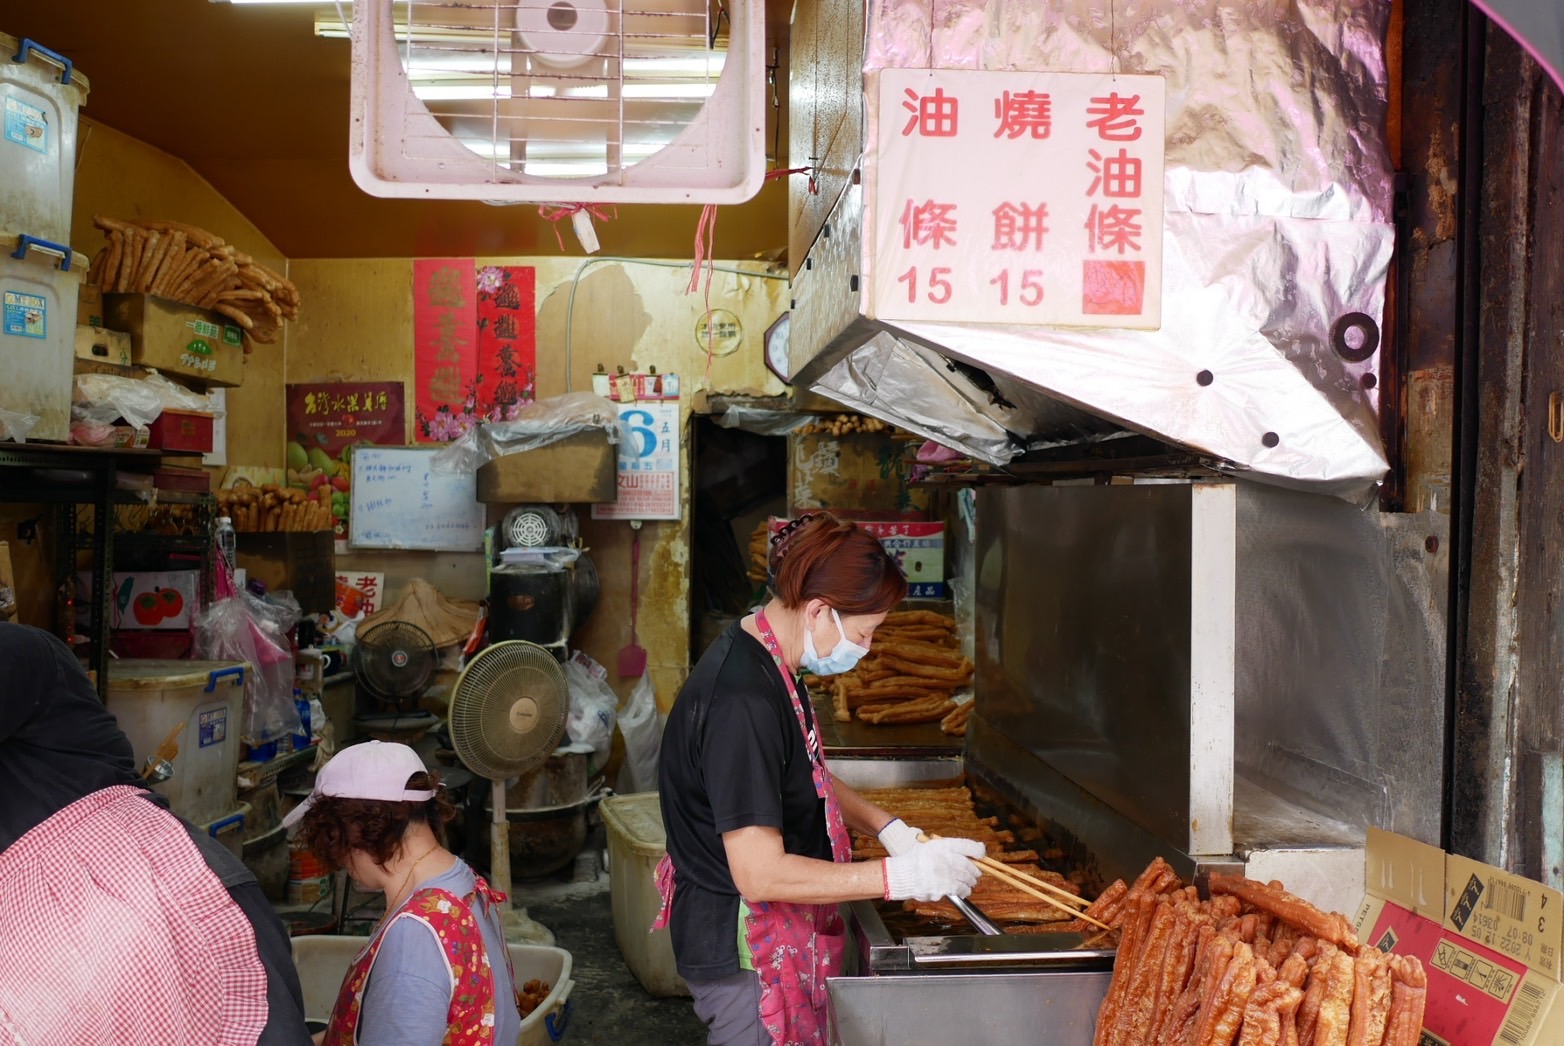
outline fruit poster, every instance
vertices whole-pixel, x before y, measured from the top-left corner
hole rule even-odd
[[[336,383],[290,384],[286,387],[287,421],[287,485],[310,491],[322,486],[332,487],[331,503],[337,538],[347,538],[353,448],[365,445],[403,446],[406,442],[404,390],[400,382],[344,382]]]
[[[516,417],[521,407],[535,398],[536,361],[536,270],[523,266],[477,266],[472,259],[423,259],[414,262],[414,354],[415,360],[414,437],[417,442],[443,442],[458,439],[480,421],[504,421]]]

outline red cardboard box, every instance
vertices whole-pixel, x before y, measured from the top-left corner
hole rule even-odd
[[[214,443],[214,415],[209,413],[179,410],[164,410],[150,426],[149,448],[206,454],[212,451]]]
[[[1415,955],[1425,966],[1429,982],[1423,1044],[1542,1046],[1564,1042],[1564,1014],[1559,977],[1560,908],[1564,895],[1537,883],[1392,833],[1369,829],[1366,866],[1366,896],[1357,916],[1358,939],[1388,952]]]

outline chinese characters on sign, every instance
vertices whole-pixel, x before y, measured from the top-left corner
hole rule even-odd
[[[881,73],[877,189],[874,215],[876,272],[871,307],[877,319],[1156,329],[1160,324],[1163,205],[1164,82],[1161,77],[1066,73],[888,69]]]
[[[405,442],[404,392],[401,382],[339,382],[286,385],[287,434],[287,483],[291,487],[313,491],[319,488],[329,488],[329,499],[339,539],[347,537],[350,508],[351,465],[354,448],[369,445],[400,446]]]
[[[535,270],[531,267],[511,266],[486,266],[478,270],[476,280],[478,304],[478,370],[473,413],[476,417],[499,421],[514,419],[522,406],[535,400],[536,362]]]
[[[680,518],[680,409],[678,401],[647,401],[622,404],[619,409],[623,429],[628,430],[629,439],[620,443],[618,451],[617,499],[614,503],[592,505],[593,519],[651,520]]]
[[[476,275],[472,260],[414,260],[415,413],[415,439],[421,442],[447,441],[460,437],[472,423],[468,403],[475,399],[477,364],[477,324]]]

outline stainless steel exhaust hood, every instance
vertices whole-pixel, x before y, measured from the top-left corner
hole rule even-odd
[[[1378,434],[1377,380],[1385,279],[1393,247],[1390,162],[1383,140],[1385,112],[1383,39],[1390,5],[1352,0],[1261,3],[1221,0],[1122,2],[1113,21],[1094,0],[867,0],[860,174],[838,197],[795,279],[789,350],[793,383],[999,466],[1032,448],[1135,431],[1196,452],[1230,472],[1302,489],[1356,496],[1378,481],[1388,467]],[[890,180],[877,155],[880,74],[887,69],[1104,70],[1164,77],[1166,85],[1161,321],[1155,330],[886,321],[872,314],[874,281],[895,279],[874,265],[874,194]]]

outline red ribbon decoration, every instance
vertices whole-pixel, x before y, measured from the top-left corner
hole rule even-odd
[[[538,207],[540,217],[552,223],[559,247],[563,251],[563,240],[559,230],[558,223],[563,220],[572,218],[577,213],[585,212],[594,219],[600,221],[617,219],[617,208],[612,205],[592,205],[581,203],[569,204],[543,204]]]

